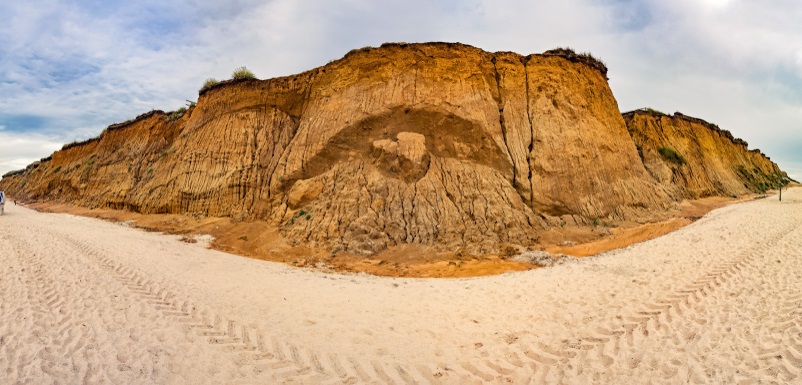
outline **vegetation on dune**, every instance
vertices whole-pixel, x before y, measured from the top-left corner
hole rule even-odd
[[[83,169],[81,173],[80,180],[83,183],[88,182],[89,180],[90,175],[93,170],[93,167],[97,158],[97,154],[92,154],[89,158],[84,164]]]
[[[785,184],[788,179],[783,172],[778,172],[775,174],[769,173],[765,173],[757,167],[748,170],[744,165],[739,165],[737,171],[746,188],[755,191],[762,193],[766,192],[767,190],[777,188]]]
[[[596,69],[601,72],[601,74],[607,78],[608,69],[605,63],[599,59],[596,58],[591,54],[587,52],[578,53],[570,47],[560,47],[555,49],[549,50],[543,53],[544,56],[559,56],[573,62],[582,63]]]
[[[233,71],[232,76],[232,80],[255,79],[256,79],[256,76],[249,70],[245,67],[244,66],[238,68]]]
[[[202,93],[206,90],[214,86],[219,83],[220,83],[220,81],[214,78],[207,78],[198,92]]]
[[[749,143],[740,138],[735,137],[729,130],[722,129],[717,125],[701,119],[682,114],[681,112],[676,112],[671,116],[674,118],[683,120],[688,122],[700,124],[717,133],[737,145],[743,146],[744,148],[748,148]],[[647,107],[621,113],[626,117],[634,115],[636,113],[641,113],[656,116],[670,116],[661,111]],[[749,150],[753,152],[755,150]]]
[[[63,151],[71,148],[80,146],[101,140],[99,135],[98,137],[92,138],[86,140],[80,141],[75,141],[68,143],[63,146],[61,150]]]
[[[213,78],[207,78],[200,89],[198,94],[202,94],[210,89],[214,88],[218,85],[228,83],[232,81],[239,81],[244,80],[257,79],[253,72],[244,66],[238,68],[233,71],[232,76],[230,80],[223,81]],[[190,104],[190,108],[195,105]]]
[[[165,118],[165,122],[171,122],[179,119],[184,116],[185,112],[186,113],[187,109],[186,107],[182,107],[177,110],[169,112],[168,112],[166,117]]]
[[[636,113],[641,113],[656,116],[669,116],[669,115],[659,110],[649,107],[643,107],[645,108],[641,108],[626,112],[622,113],[622,115],[632,115]]]
[[[12,177],[23,173],[27,170],[25,169],[18,169],[20,170],[16,170],[10,171],[6,173],[1,177],[5,178],[8,177]]]
[[[664,159],[670,162],[674,163],[678,165],[682,165],[686,163],[686,159],[674,149],[666,146],[658,148],[658,151]]]

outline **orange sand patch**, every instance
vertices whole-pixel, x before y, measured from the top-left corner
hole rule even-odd
[[[65,213],[120,222],[128,222],[134,227],[171,234],[185,235],[190,242],[195,234],[208,234],[214,237],[211,247],[218,250],[258,259],[286,263],[294,266],[346,272],[362,272],[379,276],[404,277],[451,278],[493,275],[511,271],[521,271],[536,268],[535,265],[507,260],[505,256],[464,256],[458,253],[442,253],[420,245],[405,245],[394,247],[369,258],[342,253],[334,255],[324,250],[290,245],[274,227],[263,221],[236,222],[229,218],[197,218],[185,215],[171,214],[142,214],[110,209],[88,209],[67,204],[47,203],[33,203],[27,205],[39,211]],[[542,244],[530,246],[530,249],[537,249],[579,257],[592,255],[652,239],[667,234],[689,224],[714,209],[750,198],[737,199],[717,197],[683,202],[674,217],[662,222],[646,224],[624,224],[616,228],[610,228],[608,233],[602,232],[600,226],[588,227],[571,226],[548,230],[542,237]]]
[[[615,228],[611,229],[612,235],[604,236],[599,239],[574,245],[547,245],[544,250],[551,253],[559,253],[578,257],[595,255],[600,253],[625,247],[659,237],[684,227],[702,217],[711,211],[729,204],[751,199],[751,197],[742,199],[719,197],[710,197],[694,200],[686,200],[680,204],[680,210],[673,218],[660,222],[637,225],[630,227]]]
[[[408,245],[392,248],[369,258],[342,253],[334,255],[324,250],[305,247],[292,246],[269,224],[262,221],[236,222],[229,218],[198,218],[175,214],[143,214],[111,209],[88,209],[67,204],[51,203],[32,203],[27,206],[39,211],[71,214],[119,222],[129,222],[132,227],[172,234],[189,236],[196,234],[208,234],[214,237],[211,247],[218,250],[258,259],[285,263],[299,267],[314,268],[344,272],[363,272],[375,275],[395,277],[413,277],[450,278],[494,275],[509,271],[520,271],[537,267],[531,264],[504,260],[497,256],[475,257],[464,257],[449,253],[437,253],[424,246]]]

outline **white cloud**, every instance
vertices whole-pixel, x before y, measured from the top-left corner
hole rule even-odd
[[[733,2],[733,0],[698,0],[699,5],[704,9],[708,11],[716,11],[721,10],[725,8]]]
[[[784,165],[783,171],[786,171],[791,178],[799,182],[802,182],[802,162],[780,159],[772,159],[779,162]]]
[[[0,3],[0,11],[8,21],[0,27],[0,94],[15,96],[0,99],[0,113],[47,117],[47,126],[35,131],[49,142],[66,142],[96,135],[107,125],[128,119],[151,109],[176,109],[195,96],[206,77],[228,78],[234,68],[245,65],[262,78],[298,73],[342,56],[351,49],[391,41],[459,41],[492,51],[507,50],[528,54],[564,45],[595,54],[608,64],[611,86],[622,110],[651,106],[668,112],[679,111],[709,120],[743,138],[785,165],[802,159],[802,129],[802,28],[802,5],[795,0],[774,0],[760,3],[737,0],[681,0],[670,2],[654,0],[572,0],[545,2],[514,0],[429,1],[307,0],[164,1],[102,2],[92,6],[57,0]],[[20,133],[26,127],[6,127],[2,132]],[[29,155],[25,159],[39,159],[43,154]],[[0,158],[10,159],[1,151]]]
[[[31,163],[49,155],[61,147],[62,143],[55,142],[45,137],[35,134],[14,134],[6,132],[0,132],[0,176],[10,171],[24,168]]]

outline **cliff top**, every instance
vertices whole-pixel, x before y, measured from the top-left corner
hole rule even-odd
[[[666,114],[658,110],[646,107],[622,113],[625,118],[631,117],[637,114],[643,115],[647,115],[655,117],[665,117],[682,120],[688,122],[698,124],[720,134],[728,139],[735,144],[743,146],[744,148],[748,148],[748,142],[740,138],[734,137],[730,131],[721,128],[717,125],[709,122],[702,119],[686,115],[676,111],[673,115]],[[761,152],[758,149],[757,152]]]
[[[552,49],[539,54],[522,55],[518,53],[504,51],[490,52],[464,43],[442,42],[409,43],[401,42],[388,42],[376,47],[368,46],[351,50],[339,59],[333,60],[326,64],[297,74],[261,80],[257,79],[231,79],[220,81],[208,86],[203,87],[199,92],[199,97],[212,90],[236,84],[248,82],[271,81],[281,82],[301,76],[309,76],[321,72],[325,72],[329,67],[346,64],[350,60],[362,55],[387,55],[398,49],[411,51],[432,48],[453,52],[466,51],[474,54],[495,55],[503,53],[517,55],[521,61],[525,62],[536,56],[545,57],[561,57],[571,62],[585,65],[599,72],[607,79],[608,69],[602,61],[594,57],[589,53],[577,53],[570,47]]]
[[[523,63],[536,56],[547,57],[560,57],[571,62],[585,65],[599,72],[607,79],[607,68],[605,64],[588,53],[576,53],[572,48],[558,48],[546,51],[541,54],[531,54],[526,56],[512,52],[489,52],[473,46],[461,43],[441,42],[411,43],[395,42],[393,43],[385,43],[378,47],[369,46],[351,50],[340,59],[334,60],[325,65],[297,74],[261,80],[253,78],[244,78],[223,80],[201,88],[198,96],[202,96],[213,90],[243,83],[274,82],[279,82],[297,78],[301,76],[309,76],[335,65],[347,64],[348,60],[362,54],[373,55],[385,55],[396,49],[419,50],[425,48],[434,48],[456,52],[462,50],[476,54],[497,55],[503,53],[516,55]],[[99,141],[105,132],[122,129],[142,120],[155,115],[168,116],[163,110],[152,110],[124,122],[111,124],[98,136],[81,141],[77,141],[65,144],[61,150],[65,150]]]

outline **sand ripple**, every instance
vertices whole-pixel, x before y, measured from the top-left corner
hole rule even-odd
[[[783,384],[802,383],[802,203],[802,189],[792,189],[778,202],[775,197],[722,208],[678,232],[624,249],[539,270],[482,278],[431,280],[330,274],[238,257],[179,242],[176,237],[143,232],[119,225],[75,216],[37,213],[19,206],[8,207],[0,223],[0,384],[275,384],[437,383],[632,384]]]

